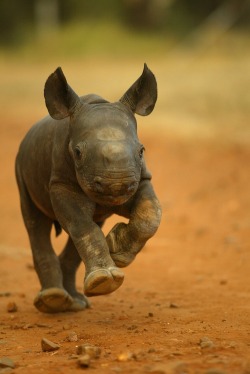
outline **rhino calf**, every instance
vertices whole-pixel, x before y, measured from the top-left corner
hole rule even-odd
[[[120,268],[130,264],[149,238],[154,235],[160,223],[161,209],[151,183],[151,176],[146,167],[143,155],[144,147],[138,140],[135,113],[143,116],[151,113],[157,99],[157,84],[154,76],[145,63],[143,73],[127,91],[118,102],[111,103],[99,96],[91,94],[79,97],[68,84],[60,67],[46,81],[44,92],[46,105],[50,115],[35,124],[29,131],[21,143],[16,160],[16,177],[20,194],[21,207],[23,218],[29,237],[35,268],[41,284],[41,290],[33,301],[38,310],[48,313],[83,310],[89,305],[86,296],[103,295],[114,291],[123,283],[124,275]],[[57,236],[63,228],[68,235],[68,240],[61,254],[57,256],[52,248],[50,234],[54,223]],[[101,228],[105,220],[113,214],[123,216],[129,219],[128,223],[117,223],[105,238]],[[82,260],[85,266],[84,295],[76,291],[75,281],[76,271]]]

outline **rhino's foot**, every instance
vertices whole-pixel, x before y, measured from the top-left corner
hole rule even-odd
[[[106,240],[108,244],[110,252],[110,255],[116,266],[120,267],[119,268],[128,266],[134,259],[135,255],[131,253],[129,249],[131,245],[128,242],[126,235],[127,225],[124,223],[117,223],[111,230],[108,235],[107,234]]]
[[[77,293],[71,295],[73,299],[73,303],[71,305],[68,309],[68,311],[75,311],[73,312],[81,311],[87,308],[90,308],[90,303],[87,298],[87,297],[77,292]]]
[[[100,268],[89,273],[85,280],[84,287],[84,291],[85,295],[90,296],[104,295],[112,292],[119,288],[123,282],[124,278],[124,275],[122,271],[115,267],[111,267],[107,269]]]
[[[67,292],[67,291],[61,288],[58,288],[54,287],[52,288],[44,289],[38,293],[34,301],[34,304],[37,309],[42,312],[47,313],[53,313],[64,312],[72,309],[70,309],[74,302],[72,298]]]
[[[132,254],[127,252],[118,252],[114,253],[110,252],[110,255],[115,264],[119,267],[119,268],[128,266],[134,259],[135,257],[136,256]]]

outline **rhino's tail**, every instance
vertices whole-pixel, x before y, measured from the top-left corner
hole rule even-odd
[[[56,235],[57,238],[61,233],[62,231],[62,228],[59,222],[55,220],[54,223],[54,224]]]

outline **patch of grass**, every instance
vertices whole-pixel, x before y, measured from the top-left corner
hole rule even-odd
[[[130,29],[117,22],[86,20],[87,21],[68,24],[63,26],[58,30],[51,30],[40,35],[34,32],[27,33],[26,42],[18,47],[16,45],[14,49],[8,49],[8,56],[18,56],[36,61],[40,60],[44,61],[56,58],[71,59],[88,56],[89,57],[96,57],[100,56],[105,57],[125,57],[129,59],[135,57],[146,55],[159,55],[165,52],[171,46],[172,42],[170,38],[163,34],[148,32],[141,32]],[[6,50],[1,52],[6,53]]]

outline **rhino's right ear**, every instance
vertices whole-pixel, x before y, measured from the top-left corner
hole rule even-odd
[[[80,100],[78,96],[68,84],[66,79],[61,68],[59,66],[55,72],[50,75],[47,80],[45,84],[44,93],[45,100],[48,111],[52,118],[58,120],[65,118],[73,114],[76,108],[80,102]]]

